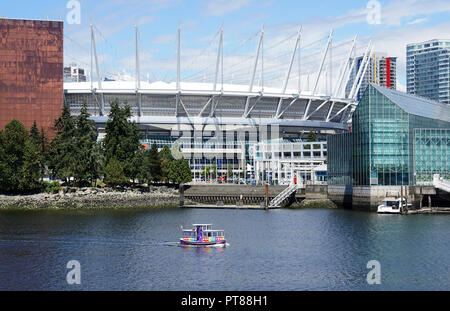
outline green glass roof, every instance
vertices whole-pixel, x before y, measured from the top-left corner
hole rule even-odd
[[[427,118],[441,120],[446,122],[450,122],[450,105],[445,104],[413,95],[402,92],[395,90],[383,87],[371,83],[371,85],[378,91],[401,108],[407,113]]]

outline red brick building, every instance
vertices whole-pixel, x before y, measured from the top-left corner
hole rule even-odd
[[[60,116],[63,103],[63,22],[54,21],[21,20],[0,18],[0,129],[4,129],[5,125],[13,119],[18,119],[29,129],[35,119],[39,129],[43,127],[52,138],[51,128],[54,124],[54,120]]]

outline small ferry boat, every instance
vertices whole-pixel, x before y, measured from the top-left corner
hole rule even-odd
[[[193,224],[194,229],[182,229],[183,233],[183,238],[180,239],[180,245],[189,246],[225,246],[226,242],[223,230],[212,230],[212,224]]]
[[[412,207],[412,204],[410,203],[407,204],[405,198],[395,197],[386,197],[383,202],[383,204],[379,205],[377,209],[377,213],[384,214],[400,214],[407,208]]]

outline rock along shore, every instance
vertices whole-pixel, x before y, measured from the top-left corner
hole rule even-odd
[[[306,199],[302,201],[301,202],[292,204],[289,208],[297,209],[306,208],[310,208],[315,209],[313,208],[322,209],[334,209],[338,208],[331,200],[327,199]]]
[[[178,190],[164,186],[157,186],[144,189],[127,188],[118,190],[109,188],[71,188],[65,187],[55,194],[43,193],[31,195],[0,195],[0,209],[22,209],[57,208],[122,208],[127,207],[131,208],[135,207],[139,208],[152,207],[177,207],[179,204],[179,197]]]

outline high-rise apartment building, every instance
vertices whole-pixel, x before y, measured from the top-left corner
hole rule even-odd
[[[383,53],[375,53],[371,55],[370,60],[365,73],[362,79],[360,91],[356,95],[356,99],[359,101],[367,86],[372,83],[392,89],[396,89],[397,79],[396,80],[397,57],[389,57]],[[346,97],[348,97],[352,88],[363,60],[363,56],[355,58],[356,62],[350,75],[350,77],[346,87]]]
[[[436,39],[420,43],[408,44],[406,49],[407,65],[406,69],[407,81],[407,92],[411,94],[417,95],[448,104],[450,103],[450,40],[439,40]]]
[[[54,124],[54,120],[60,116],[63,103],[63,22],[51,21],[23,20],[0,18],[0,129],[4,128],[7,123],[14,119],[21,121],[29,129],[35,120],[39,128],[43,127],[48,133]]]
[[[64,67],[64,82],[86,82],[87,80],[85,71],[83,68],[79,68],[76,64],[71,64],[67,67]]]

